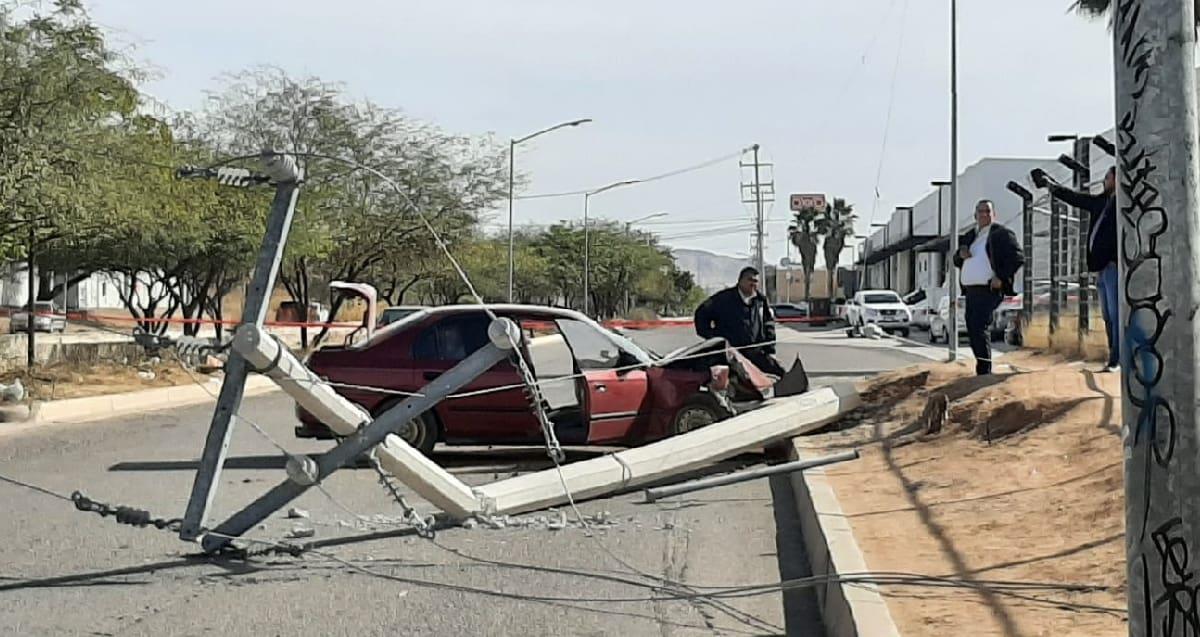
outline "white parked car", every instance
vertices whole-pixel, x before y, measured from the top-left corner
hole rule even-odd
[[[949,331],[948,327],[950,320],[949,295],[945,295],[941,298],[936,312],[932,314],[929,337],[929,343],[949,342]],[[958,327],[957,334],[960,339],[966,334],[965,317],[965,297],[959,295],[958,299],[957,322]]]
[[[861,334],[864,327],[872,323],[888,333],[898,333],[907,337],[910,331],[912,322],[912,312],[896,292],[889,290],[865,290],[857,293],[846,305],[846,318],[849,324],[847,334],[852,337]]]
[[[36,315],[34,321],[34,329],[41,332],[60,333],[65,331],[67,323],[66,315],[55,311],[52,302],[35,302]],[[23,309],[12,312],[10,319],[10,333],[24,333],[28,331],[29,314],[27,310]]]
[[[931,306],[929,299],[923,299],[915,303],[908,305],[912,314],[912,326],[917,329],[927,330],[930,329],[933,316],[936,314],[936,309]]]
[[[1004,339],[1006,330],[1012,320],[1018,316],[1021,310],[1021,297],[1014,296],[1005,298],[995,312],[989,329],[991,341],[1000,341]],[[937,311],[932,318],[930,328],[929,342],[934,343],[940,341],[949,343],[949,295],[942,298]],[[958,330],[959,339],[966,335],[965,316],[965,297],[960,296],[958,300],[958,312],[957,316]]]

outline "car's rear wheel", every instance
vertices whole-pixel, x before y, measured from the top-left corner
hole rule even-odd
[[[439,438],[440,428],[436,415],[431,411],[426,411],[417,418],[408,422],[396,433],[403,440],[423,454],[430,455]],[[376,417],[392,407],[400,404],[401,400],[394,400],[383,404],[375,412]]]
[[[673,423],[673,434],[683,434],[715,423],[733,416],[729,410],[723,406],[710,394],[700,393],[687,400],[676,413]]]

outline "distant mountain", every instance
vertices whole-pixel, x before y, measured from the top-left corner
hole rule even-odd
[[[751,262],[747,259],[726,256],[695,249],[673,249],[672,253],[680,269],[691,272],[698,286],[711,293],[735,284],[739,271]]]

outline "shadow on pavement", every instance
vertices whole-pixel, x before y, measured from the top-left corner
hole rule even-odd
[[[768,478],[774,503],[774,512],[776,527],[776,541],[780,580],[787,581],[809,577],[813,575],[802,535],[798,510],[789,475],[778,475]],[[825,631],[820,618],[820,610],[815,587],[799,587],[783,591],[784,620],[788,636],[801,636],[824,635]]]
[[[433,452],[430,457],[438,464],[454,473],[484,473],[514,471],[533,471],[554,467],[542,448],[512,448],[508,449],[440,449]],[[196,460],[166,460],[162,461],[124,461],[110,466],[108,471],[125,472],[182,471],[195,471],[199,467]],[[285,469],[287,458],[280,454],[229,457],[223,468],[233,470],[262,470]],[[604,455],[609,450],[589,449],[564,449],[569,463]],[[356,463],[353,468],[370,468],[366,461]]]

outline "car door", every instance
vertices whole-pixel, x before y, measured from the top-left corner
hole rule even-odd
[[[536,432],[539,428],[525,393],[521,377],[510,361],[503,360],[455,393],[467,395],[448,398],[438,403],[435,410],[447,441],[488,443],[519,442],[528,440],[530,431]],[[491,320],[485,313],[453,314],[427,325],[414,341],[413,359],[418,382],[428,384],[490,342],[486,332]]]
[[[587,442],[591,444],[602,444],[627,441],[633,432],[645,425],[649,417],[649,385],[646,370],[642,368],[625,368],[637,362],[622,352],[617,343],[607,337],[596,327],[585,322],[572,319],[559,319],[557,323],[585,380],[585,393],[584,416],[588,426]]]

